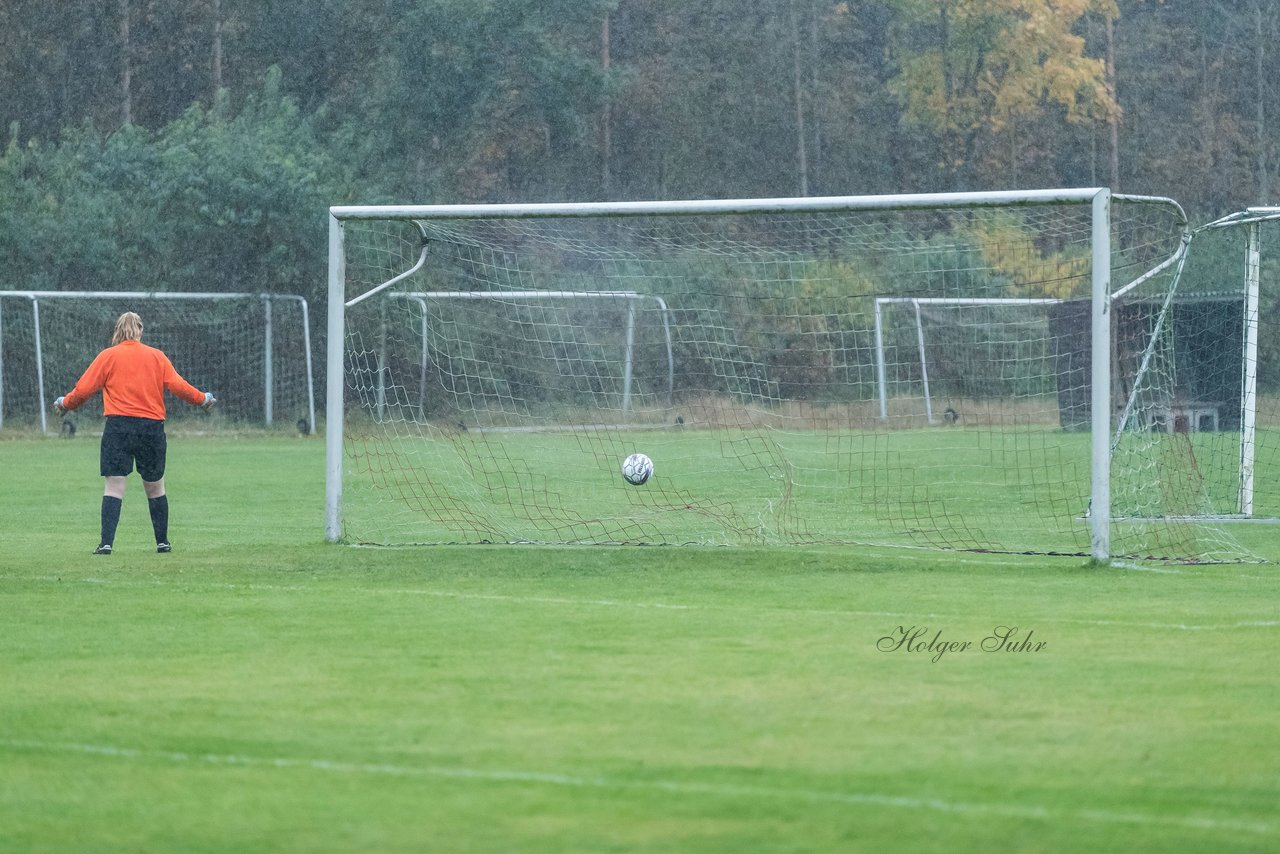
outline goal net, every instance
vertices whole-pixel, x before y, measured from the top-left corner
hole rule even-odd
[[[1135,322],[1110,328],[1113,289],[1127,288],[1113,307],[1163,305],[1183,258],[1185,219],[1173,202],[1083,190],[755,201],[332,209],[330,255],[327,536],[365,543],[509,542],[602,543],[858,543],[1004,551],[1213,559],[1240,552],[1231,536],[1201,518],[1206,484],[1185,476],[1197,450],[1188,432],[1149,430],[1160,401],[1178,393],[1172,366],[1120,352],[1118,335],[1143,352],[1169,330]],[[618,467],[632,451],[652,457],[656,472],[643,488],[626,484]],[[1130,442],[1122,419],[1149,419]]]
[[[179,424],[195,418],[201,429],[272,429],[310,433],[315,431],[315,400],[307,303],[300,296],[243,294],[0,291],[0,428],[71,432],[101,430],[103,414],[101,394],[61,419],[50,411],[56,397],[67,393],[100,351],[110,345],[116,319],[126,311],[138,312],[144,323],[143,341],[164,351],[182,376],[198,388],[214,392],[220,403],[209,417],[174,399],[167,400],[167,421]]]
[[[1274,523],[1280,519],[1280,490],[1276,481],[1280,453],[1280,376],[1276,372],[1280,347],[1272,324],[1263,321],[1280,303],[1275,284],[1280,268],[1280,209],[1253,209],[1212,222],[1191,233],[1172,289],[1135,290],[1117,296],[1115,346],[1128,392],[1115,429],[1113,467],[1133,475],[1115,501],[1116,518],[1143,518],[1162,513],[1208,520]],[[1200,488],[1154,496],[1142,468],[1166,465],[1182,479]]]

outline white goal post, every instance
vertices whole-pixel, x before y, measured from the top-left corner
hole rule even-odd
[[[670,329],[669,310],[661,296],[640,294],[632,291],[525,291],[406,291],[389,294],[391,298],[414,301],[420,308],[420,331],[421,343],[419,363],[418,418],[424,418],[426,390],[430,362],[428,300],[622,300],[628,303],[625,321],[625,345],[623,355],[623,371],[622,412],[630,410],[636,319],[636,303],[652,300],[661,313],[667,360],[666,400],[670,403],[674,379],[674,359]],[[383,317],[377,378],[376,407],[378,418],[383,416],[386,404],[385,344],[387,332]],[[352,300],[352,306],[364,300]]]
[[[1061,304],[1064,300],[1052,298],[1017,298],[877,297],[875,301],[875,345],[878,395],[881,419],[888,419],[888,389],[884,335],[884,307],[899,304],[910,305],[913,312],[919,358],[920,376],[926,420],[931,424],[935,423],[932,398],[929,388],[925,332],[921,306],[1028,306]]]
[[[1185,252],[1186,216],[1173,200],[1082,189],[746,200],[476,205],[336,206],[330,209],[326,389],[326,539],[365,542],[862,542],[972,549],[1195,558],[1184,533],[1115,531],[1113,484],[1120,488],[1124,518],[1138,478],[1157,476],[1187,449],[1184,436],[1115,438],[1116,419],[1125,409],[1166,406],[1175,394],[1171,355],[1148,344],[1155,310]],[[1053,315],[1053,351],[1032,377],[1014,376],[1009,353],[986,352],[973,383],[983,411],[950,432],[927,432],[935,413],[905,417],[892,389],[908,375],[929,382],[923,324],[918,318],[911,339],[887,341],[881,312],[888,306],[1034,306]],[[649,302],[653,334],[641,407],[632,398],[634,311]],[[627,451],[653,449],[657,475],[642,489],[620,487],[615,468]],[[1119,358],[1111,309],[1118,298],[1135,308]],[[994,502],[1010,500],[1029,526],[1020,530]],[[506,313],[472,311],[470,303],[507,303]],[[426,406],[428,383],[445,404]],[[1167,520],[1179,515],[1157,507],[1146,515]],[[1062,424],[1083,418],[1076,438]]]
[[[147,330],[143,339],[165,350],[182,374],[201,387],[217,387],[222,416],[239,425],[250,421],[272,428],[282,404],[290,407],[289,425],[316,432],[316,411],[308,303],[302,296],[264,293],[0,290],[0,429],[7,411],[19,410],[27,421],[33,419],[41,432],[49,432],[48,411],[55,395],[67,391],[98,352],[109,344],[113,322],[123,310],[140,312]],[[253,376],[258,388],[252,391],[222,386],[237,384]],[[245,410],[241,402],[251,400],[257,411]]]

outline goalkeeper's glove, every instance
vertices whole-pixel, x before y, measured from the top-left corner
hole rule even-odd
[[[66,408],[64,404],[65,400],[65,396],[60,396],[53,402],[53,407],[59,416],[66,413]]]
[[[216,404],[217,400],[212,393],[206,392],[204,401],[201,405],[201,408],[207,411],[211,409]]]

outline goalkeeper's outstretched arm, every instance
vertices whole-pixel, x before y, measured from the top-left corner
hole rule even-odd
[[[70,392],[64,396],[59,396],[54,403],[54,409],[60,415],[76,409],[105,386],[107,372],[106,367],[110,357],[107,350],[102,350],[92,362]]]

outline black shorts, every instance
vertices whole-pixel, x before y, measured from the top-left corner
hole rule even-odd
[[[164,476],[167,444],[163,421],[125,416],[108,416],[105,420],[100,449],[100,469],[102,477],[130,475],[136,462],[138,472],[144,481],[157,482]]]

